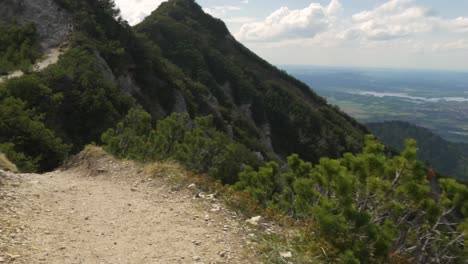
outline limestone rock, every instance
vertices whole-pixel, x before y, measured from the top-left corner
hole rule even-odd
[[[247,220],[246,219],[246,223],[248,223],[252,225],[257,226],[261,220],[263,218],[260,216],[256,216],[251,218]]]

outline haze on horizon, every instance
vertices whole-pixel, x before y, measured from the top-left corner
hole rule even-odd
[[[206,12],[225,21],[233,35],[243,44],[270,62],[277,65],[314,65],[362,67],[407,68],[453,70],[468,71],[468,1],[460,0],[445,1],[441,0],[274,0],[267,1],[252,0],[197,0]],[[137,24],[158,7],[162,0],[115,0],[124,18],[132,25]]]

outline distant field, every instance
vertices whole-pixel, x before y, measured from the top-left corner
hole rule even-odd
[[[468,73],[458,72],[402,70],[387,70],[357,69],[305,66],[282,66],[282,68],[309,85],[318,93],[327,98],[330,104],[338,105],[341,109],[362,122],[370,122],[394,120],[406,121],[432,130],[446,139],[455,142],[468,142]]]

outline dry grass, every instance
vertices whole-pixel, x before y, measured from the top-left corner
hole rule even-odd
[[[8,159],[3,153],[0,153],[0,170],[10,171],[15,173],[19,171],[18,170],[15,164],[14,164],[10,161]]]
[[[147,164],[144,169],[144,172],[150,175],[155,178],[164,178],[174,183],[178,184],[186,181],[190,176],[190,174],[184,167],[177,163],[172,161],[166,161],[162,162],[156,162]]]
[[[81,154],[82,156],[90,158],[97,158],[109,155],[109,154],[100,147],[93,145],[87,145]]]

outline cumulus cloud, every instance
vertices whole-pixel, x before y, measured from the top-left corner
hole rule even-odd
[[[414,5],[413,0],[393,0],[382,5],[370,11],[364,11],[351,16],[354,23],[354,29],[360,32],[365,37],[372,40],[385,40],[405,37],[417,34],[431,32],[437,27],[439,19],[435,17],[429,9]]]
[[[388,41],[413,38],[419,36],[424,36],[442,34],[451,34],[468,33],[468,17],[460,17],[452,19],[448,19],[438,16],[428,8],[419,5],[413,0],[391,0],[373,9],[360,12],[348,17],[342,15],[343,5],[337,0],[331,0],[327,7],[317,3],[312,3],[304,9],[291,10],[285,7],[278,9],[262,21],[245,23],[236,35],[241,40],[247,42],[279,42],[284,43],[296,39],[300,39],[308,43],[318,43],[322,41],[331,42],[326,45],[356,41],[367,44],[374,41]]]
[[[130,25],[134,25],[140,22],[160,5],[165,0],[115,0],[116,5],[118,6],[121,12],[123,18],[127,20]]]
[[[289,38],[309,38],[314,36],[330,27],[333,23],[334,19],[334,15],[338,13],[341,9],[341,5],[338,0],[332,0],[328,6],[323,6],[317,3],[312,3],[307,7],[303,9],[298,9],[292,10],[287,7],[281,7],[270,15],[264,20],[260,22],[249,23],[242,26],[237,35],[239,39],[247,41],[268,41],[279,40]]]
[[[454,31],[462,33],[468,33],[468,17],[459,17],[448,21],[448,27],[453,29]]]

